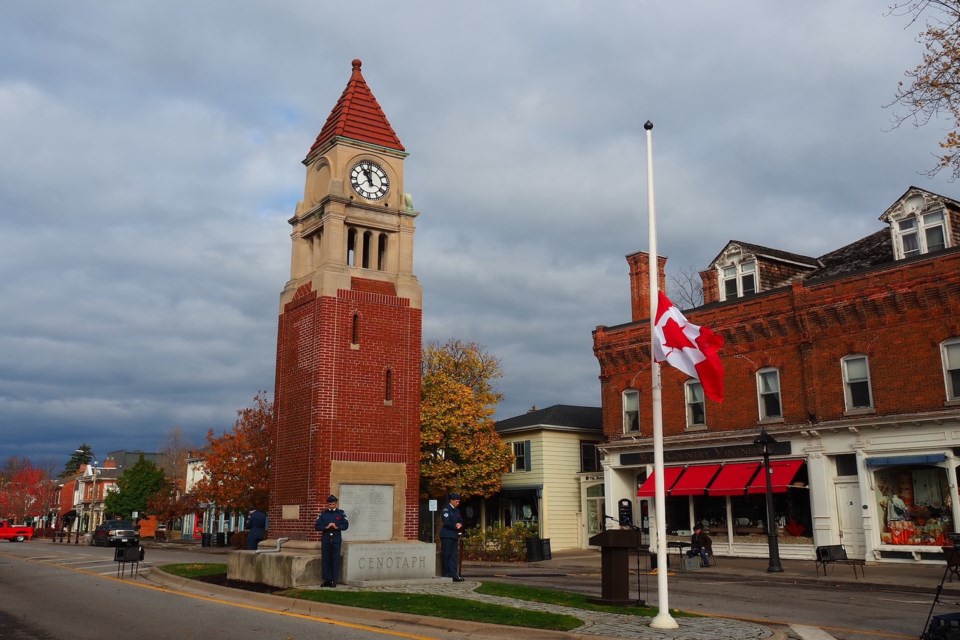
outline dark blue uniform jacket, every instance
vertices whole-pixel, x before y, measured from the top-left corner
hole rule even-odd
[[[332,535],[334,540],[339,541],[341,537],[340,532],[349,528],[349,524],[345,512],[340,509],[323,509],[315,522],[315,530],[322,532],[325,538]],[[327,531],[327,526],[331,523],[336,523],[336,529]]]

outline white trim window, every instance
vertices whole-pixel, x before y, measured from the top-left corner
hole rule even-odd
[[[844,386],[844,393],[846,410],[850,411],[873,408],[872,393],[870,381],[869,364],[867,356],[859,354],[842,357],[842,367]]]
[[[947,233],[945,216],[942,210],[927,213],[902,219],[895,222],[896,247],[900,258],[907,258],[919,255],[938,251],[947,247]]]
[[[942,357],[946,387],[947,401],[953,401],[960,402],[960,338],[952,338],[945,341],[941,344]]]
[[[699,381],[692,380],[685,383],[686,416],[688,429],[704,428],[706,426],[705,409],[705,400],[702,385]]]
[[[635,432],[639,432],[639,393],[637,390],[629,389],[623,392],[622,396],[623,418],[623,427],[624,433]]]
[[[728,265],[720,268],[721,287],[720,288],[721,300],[730,300],[757,293],[757,263],[753,260],[744,262]]]
[[[773,368],[760,369],[757,373],[757,384],[760,418],[762,420],[782,420],[783,417],[781,399],[779,370]]]
[[[513,465],[511,467],[510,472],[531,471],[531,440],[525,440],[523,441],[516,441],[512,443],[512,448],[515,458]]]

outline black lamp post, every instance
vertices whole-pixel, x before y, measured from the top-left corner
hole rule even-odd
[[[777,531],[777,526],[775,520],[770,462],[770,455],[777,441],[762,428],[760,433],[754,440],[754,444],[757,450],[763,457],[763,472],[766,477],[766,501],[769,562],[767,572],[773,573],[784,572],[780,562]]]

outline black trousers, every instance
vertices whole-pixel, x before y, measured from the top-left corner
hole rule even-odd
[[[341,547],[341,541],[339,536],[325,533],[322,537],[322,544],[321,548],[322,558],[322,577],[324,581],[329,581],[338,582],[340,579],[340,567],[341,559],[340,555]]]
[[[441,538],[441,564],[443,577],[458,577],[458,539],[454,538]]]

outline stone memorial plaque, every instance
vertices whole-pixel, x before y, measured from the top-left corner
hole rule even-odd
[[[396,543],[380,543],[352,542],[344,545],[343,578],[345,583],[360,586],[367,582],[403,580],[432,579],[436,574],[436,545],[416,542]]]
[[[339,497],[340,507],[346,513],[350,526],[342,535],[343,541],[388,541],[392,539],[394,498],[394,486],[387,485],[341,484]]]

